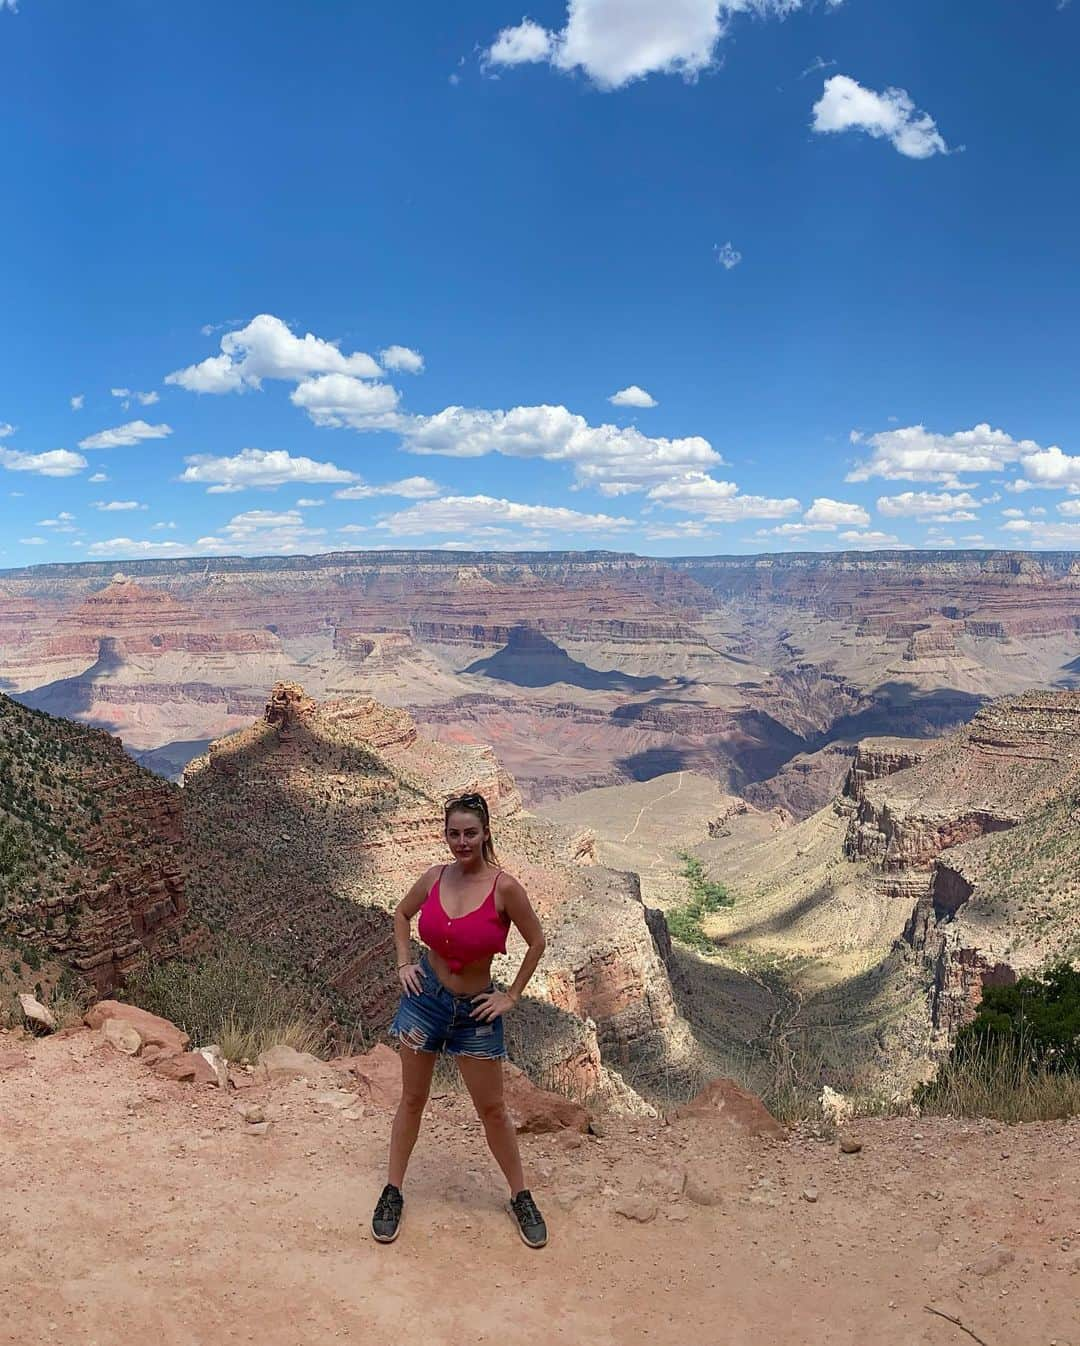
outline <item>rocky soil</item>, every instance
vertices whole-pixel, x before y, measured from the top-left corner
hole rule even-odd
[[[521,1137],[528,1181],[550,1224],[550,1245],[538,1253],[523,1247],[505,1211],[503,1187],[467,1099],[444,1086],[433,1098],[406,1186],[407,1210],[401,1237],[390,1247],[372,1242],[367,1221],[383,1180],[390,1112],[372,1102],[301,1080],[228,1092],[162,1080],[88,1030],[35,1041],[0,1035],[0,1190],[3,1194],[0,1342],[106,1346],[120,1339],[176,1346],[321,1341],[582,1343],[616,1346],[719,1339],[733,1346],[880,1343],[884,1346],[955,1346],[974,1338],[990,1346],[1075,1346],[1080,1340],[1080,1122],[1015,1126],[925,1118],[860,1121],[858,1154],[804,1132],[782,1140],[755,1138],[719,1120],[603,1119],[595,1136],[568,1132]]]

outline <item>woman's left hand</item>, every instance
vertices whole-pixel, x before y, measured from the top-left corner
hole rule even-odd
[[[470,1011],[470,1016],[481,1021],[489,1022],[505,1013],[514,1007],[517,1002],[516,998],[502,991],[497,990],[493,992],[485,992],[473,997],[474,1009]]]

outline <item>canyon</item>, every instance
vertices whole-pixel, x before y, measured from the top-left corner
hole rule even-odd
[[[641,1110],[661,1077],[679,1091],[724,1072],[767,1092],[779,1070],[853,1089],[870,1080],[905,1089],[941,1057],[985,986],[1078,952],[1072,852],[1080,648],[1080,563],[1073,553],[887,553],[652,559],[614,553],[381,553],[41,567],[0,573],[0,726],[61,724],[98,759],[43,803],[81,817],[80,860],[50,858],[50,893],[24,884],[4,919],[16,948],[36,939],[64,965],[108,993],[145,957],[193,950],[223,928],[258,944],[281,975],[302,985],[332,1032],[381,1031],[394,1003],[388,911],[410,879],[441,855],[441,800],[464,788],[488,794],[505,863],[523,876],[549,931],[549,948],[514,1049],[544,1081]],[[706,955],[671,941],[664,914],[688,901],[687,856],[732,892],[736,905],[708,915]],[[92,831],[97,795],[126,823],[106,840]]]
[[[317,700],[360,693],[409,710],[429,735],[442,741],[489,744],[517,781],[529,806],[588,789],[695,769],[741,792],[757,788],[805,816],[831,798],[848,767],[843,752],[871,733],[931,737],[964,723],[986,699],[1035,687],[1073,686],[1080,680],[1080,561],[1074,553],[896,552],[656,559],[618,553],[518,553],[381,551],[265,558],[230,557],[52,565],[0,572],[0,689],[32,706],[109,729],[140,759],[173,779],[218,736],[246,727],[277,680],[298,680]],[[798,758],[785,784],[767,784]]]

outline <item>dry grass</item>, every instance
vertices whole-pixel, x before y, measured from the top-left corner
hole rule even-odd
[[[254,1061],[262,1051],[278,1042],[319,1055],[327,1043],[325,1027],[312,1015],[302,994],[282,983],[267,966],[241,944],[220,938],[214,952],[194,962],[176,960],[151,964],[130,979],[124,995],[127,1000],[172,1021],[189,1034],[195,1047],[217,1043],[228,1060]]]
[[[934,1081],[916,1091],[916,1100],[923,1113],[961,1117],[991,1117],[1009,1123],[1064,1119],[1080,1115],[1080,1076],[1074,1072],[1048,1070],[1045,1064],[1032,1064],[1024,1054],[1004,1041],[984,1049],[961,1052],[941,1066]]]

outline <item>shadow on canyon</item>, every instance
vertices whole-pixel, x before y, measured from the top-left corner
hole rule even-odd
[[[572,657],[554,642],[537,630],[527,627],[514,627],[507,644],[493,655],[473,662],[464,669],[465,673],[488,677],[521,687],[543,687],[563,683],[586,690],[640,693],[680,684],[680,680],[668,679],[654,675],[641,677],[622,673],[615,670],[600,671]]]
[[[871,736],[887,736],[921,738],[936,738],[965,724],[992,698],[945,687],[922,692],[911,682],[889,681],[874,689],[874,704],[859,711],[839,718],[831,723],[827,729],[809,738],[801,751],[813,752],[837,740],[856,739]]]
[[[105,678],[123,668],[123,660],[117,651],[115,638],[103,637],[99,643],[98,658],[84,672],[73,677],[59,679],[21,693],[13,694],[13,698],[29,708],[67,719],[78,719],[84,723],[109,728],[102,722],[85,719],[94,701],[94,682],[100,678]]]

